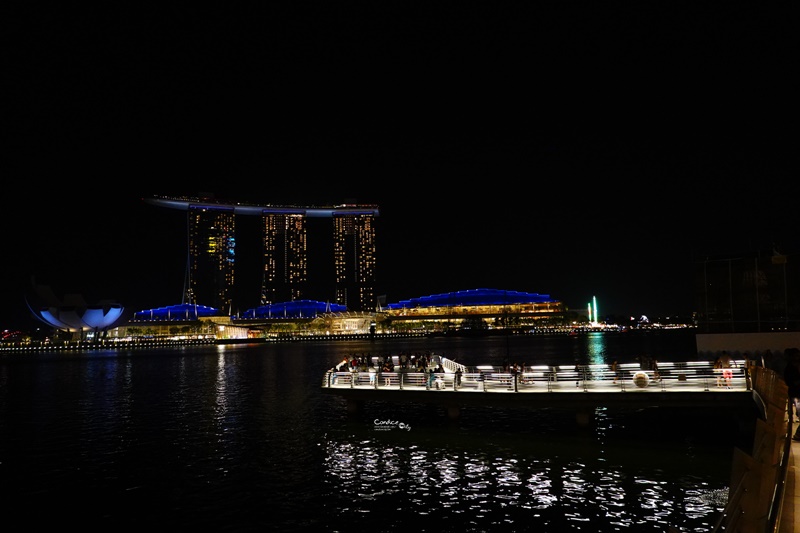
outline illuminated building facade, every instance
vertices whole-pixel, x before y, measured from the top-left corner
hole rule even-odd
[[[492,329],[527,329],[565,324],[566,309],[563,303],[544,294],[502,290],[484,288],[439,294],[410,299],[386,305],[379,314],[381,319],[390,323],[394,331],[433,331],[466,330],[480,331]]]
[[[188,245],[187,279],[184,289],[184,303],[209,305],[229,314],[233,304],[232,291],[234,283],[235,251],[235,218],[233,209],[222,206],[200,206],[187,209]]]
[[[361,312],[347,310],[345,306],[327,302],[304,300],[265,305],[246,311],[239,316],[220,317],[214,309],[201,306],[179,305],[141,311],[135,314],[133,321],[112,331],[112,336],[121,337],[143,335],[162,337],[213,335],[217,338],[269,338],[287,336],[371,335],[375,333],[390,334],[488,334],[512,331],[516,333],[557,332],[569,333],[577,328],[567,320],[567,310],[563,303],[544,294],[492,289],[475,289],[420,297],[389,304],[378,309]],[[181,324],[176,335],[176,322]]]
[[[307,218],[331,218],[333,223],[334,302],[354,311],[372,311],[375,307],[375,277],[376,271],[375,220],[379,213],[378,206],[350,204],[328,207],[277,206],[219,202],[211,198],[173,198],[157,197],[144,200],[153,205],[187,211],[189,237],[187,277],[184,303],[216,307],[221,314],[232,314],[235,308],[232,296],[235,268],[235,246],[245,244],[235,239],[235,219],[237,215],[260,216],[262,221],[261,244],[263,258],[261,286],[251,288],[261,306],[286,301],[293,301],[312,296],[319,300],[331,300],[323,295],[309,295],[307,228]]]
[[[336,302],[351,310],[362,311],[374,310],[376,306],[375,287],[376,250],[375,243],[375,220],[373,215],[355,212],[341,211],[333,215],[334,235],[334,257],[336,292]]]
[[[264,255],[260,305],[267,305],[279,302],[289,302],[302,299],[305,295],[308,277],[307,228],[305,215],[301,213],[268,213],[263,216],[263,245]]]

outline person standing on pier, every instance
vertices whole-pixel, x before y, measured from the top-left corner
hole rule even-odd
[[[732,368],[735,364],[731,356],[727,351],[723,351],[719,358],[720,364],[722,371],[722,376],[725,386],[729,389],[731,388],[733,373]]]
[[[434,368],[430,368],[428,371],[427,389],[432,389],[435,378]]]
[[[722,364],[721,357],[718,355],[714,361],[713,366],[714,372],[716,376],[716,386],[721,388],[722,384]]]
[[[384,362],[381,369],[381,373],[385,373],[384,379],[384,383],[387,387],[391,385],[391,376],[388,374],[394,372],[394,367],[391,358],[387,358]]]

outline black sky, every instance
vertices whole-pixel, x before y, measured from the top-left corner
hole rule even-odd
[[[790,109],[787,17],[761,8],[685,6],[526,7],[381,5],[352,8],[294,3],[291,7],[264,6],[218,11],[130,8],[10,7],[8,93],[3,131],[6,151],[2,219],[5,246],[0,327],[25,327],[29,322],[23,296],[33,276],[59,293],[81,292],[90,300],[113,299],[134,310],[179,302],[185,266],[182,214],[145,205],[143,196],[213,192],[220,198],[263,203],[336,204],[350,199],[380,205],[378,291],[391,302],[428,294],[483,287],[544,293],[581,309],[596,295],[602,312],[623,316],[689,314],[693,309],[693,261],[704,254],[779,248],[784,254],[798,251],[795,144]]]

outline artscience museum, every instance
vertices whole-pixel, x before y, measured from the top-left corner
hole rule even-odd
[[[125,320],[123,305],[112,301],[101,301],[94,304],[88,304],[81,294],[67,294],[62,298],[57,298],[49,286],[34,284],[32,293],[26,295],[26,302],[32,314],[44,323],[62,332],[84,340],[88,338],[99,338],[106,335],[109,330],[117,326]]]

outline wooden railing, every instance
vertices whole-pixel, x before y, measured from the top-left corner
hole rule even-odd
[[[711,533],[749,531],[760,533],[777,533],[780,529],[787,473],[791,450],[792,414],[788,399],[787,387],[781,376],[772,370],[761,367],[753,367],[751,379],[754,391],[763,402],[764,419],[757,419],[752,453],[735,450],[731,479],[734,480],[730,489],[727,503],[719,519]]]

